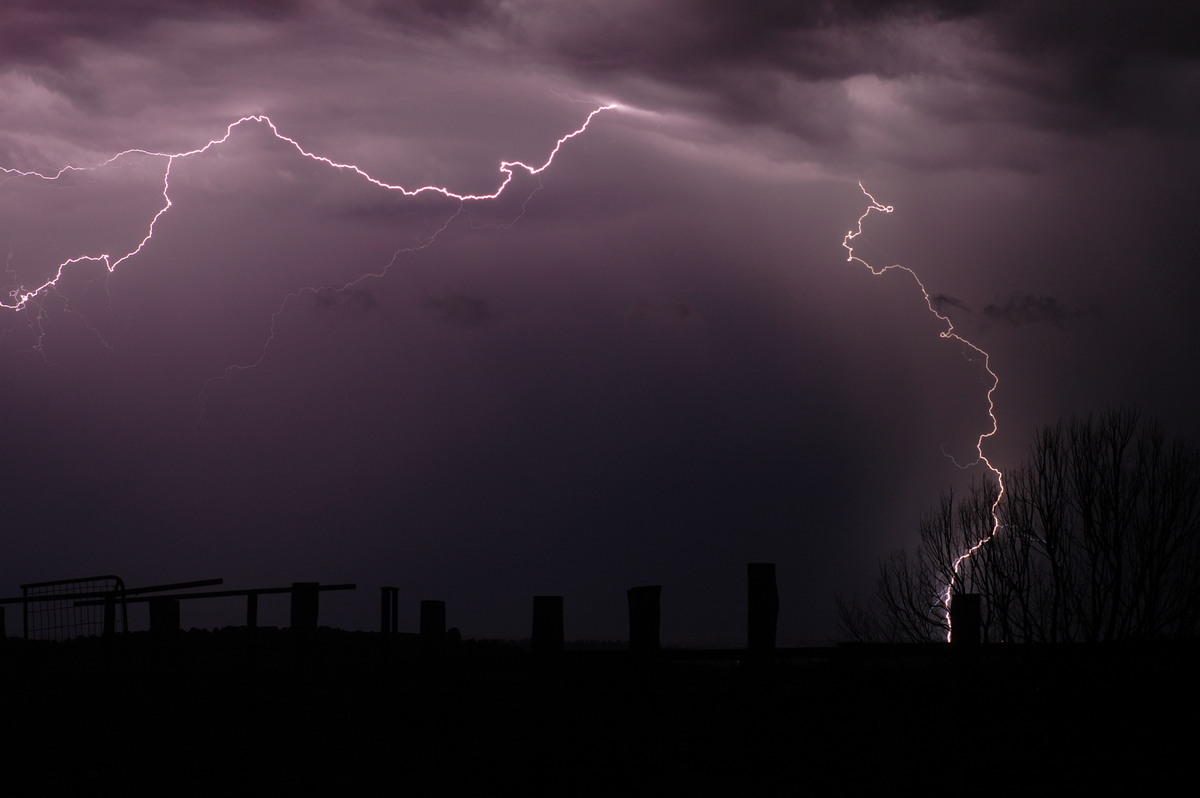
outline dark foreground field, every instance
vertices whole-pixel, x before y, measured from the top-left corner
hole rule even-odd
[[[134,794],[368,794],[685,795],[862,793],[867,790],[981,792],[1128,787],[1142,792],[1193,776],[1197,738],[1197,648],[1190,646],[1047,649],[995,647],[974,650],[846,647],[758,664],[729,659],[702,660],[674,651],[653,659],[632,659],[623,652],[572,652],[542,660],[516,645],[467,641],[434,651],[408,638],[323,630],[305,642],[284,631],[260,629],[252,652],[241,628],[216,632],[193,631],[166,642],[142,634],[48,645],[8,640],[0,648],[4,780],[6,795],[53,794],[78,786]]]

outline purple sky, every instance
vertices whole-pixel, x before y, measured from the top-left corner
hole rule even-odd
[[[824,641],[837,634],[834,596],[869,590],[879,557],[915,542],[920,513],[983,472],[959,472],[941,450],[966,459],[986,425],[985,376],[927,313],[911,280],[846,264],[841,238],[867,206],[857,180],[896,213],[871,217],[856,252],[877,265],[899,262],[916,270],[964,335],[992,354],[1000,432],[986,450],[1002,468],[1018,463],[1037,424],[1130,403],[1197,440],[1196,378],[1200,64],[1194,4],[1135,2],[756,3],[638,0],[383,3],[355,0],[97,3],[14,1],[0,7],[0,167],[44,171],[97,163],[126,148],[179,153],[205,144],[241,115],[265,114],[306,148],[407,187],[435,183],[461,193],[494,191],[501,159],[537,163],[600,102],[616,102],[537,179],[519,176],[498,201],[464,205],[440,197],[405,198],[303,158],[252,123],[210,152],[172,164],[170,208],[148,246],[109,277],[94,263],[68,269],[58,290],[0,318],[0,501],[0,594],[15,595],[21,582],[114,571],[135,584],[220,576],[233,588],[303,581],[358,582],[357,593],[326,596],[322,620],[349,628],[374,626],[380,584],[399,585],[404,627],[416,628],[418,599],[445,598],[450,622],[472,638],[527,635],[532,594],[564,594],[568,638],[624,638],[626,587],[661,583],[665,642],[742,642],[746,562],[778,564],[782,642]],[[164,159],[138,156],[54,182],[0,174],[0,243],[6,258],[3,293],[44,282],[64,258],[134,249],[160,205]],[[184,623],[241,623],[239,607],[184,607]],[[284,623],[284,604],[263,609],[264,623]]]

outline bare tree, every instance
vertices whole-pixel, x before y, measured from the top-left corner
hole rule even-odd
[[[956,590],[981,594],[985,641],[1050,642],[1192,637],[1200,630],[1200,450],[1181,440],[1168,440],[1158,425],[1143,421],[1134,410],[1120,410],[1045,427],[1038,431],[1025,464],[1005,474],[1006,493],[999,507],[1001,532],[964,563],[954,580]],[[920,545],[915,555],[899,552],[882,563],[871,603],[839,604],[843,630],[855,638],[911,641],[944,639],[946,610],[943,597],[956,557],[990,532],[997,486],[979,482],[958,500],[950,493],[920,521]]]

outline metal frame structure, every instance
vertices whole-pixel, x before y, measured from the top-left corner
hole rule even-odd
[[[22,584],[23,635],[25,639],[66,640],[81,636],[108,635],[128,629],[127,607],[124,598],[126,590],[124,582],[120,576],[107,574],[79,578]],[[81,604],[80,599],[99,599],[95,603]]]

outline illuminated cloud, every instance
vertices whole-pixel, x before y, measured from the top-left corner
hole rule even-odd
[[[981,338],[1003,383],[995,398],[1002,431],[987,447],[1004,469],[1022,457],[1029,428],[1062,415],[1136,403],[1174,429],[1195,434],[1196,302],[1194,204],[1199,78],[1195,4],[945,2],[731,3],[714,0],[547,2],[39,2],[0,3],[0,165],[28,170],[97,163],[129,147],[179,153],[221,135],[232,120],[263,112],[304,146],[399,185],[444,185],[461,194],[494,192],[502,159],[537,162],[599,102],[620,101],[545,174],[520,176],[497,204],[405,198],[305,159],[260,127],[247,126],[218,151],[172,165],[172,206],[151,247],[111,276],[93,262],[28,310],[0,317],[0,418],[5,418],[3,583],[118,569],[137,582],[215,576],[243,584],[310,578],[360,582],[359,603],[332,610],[331,622],[371,624],[371,585],[405,584],[404,601],[443,596],[466,635],[522,636],[530,592],[566,592],[570,634],[621,637],[620,591],[633,584],[664,584],[664,639],[740,639],[743,563],[777,561],[784,595],[783,638],[810,641],[834,633],[833,593],[868,586],[878,558],[912,540],[918,519],[945,487],[973,478],[945,460],[940,446],[968,453],[986,418],[978,359],[943,340],[910,282],[850,269],[838,244],[863,208],[857,180],[895,209],[860,240],[870,262],[909,264],[923,275],[933,307]],[[142,157],[53,186],[0,178],[2,285],[32,284],[66,256],[133,247],[162,201],[162,159]],[[1086,307],[1113,323],[1074,325]]]

